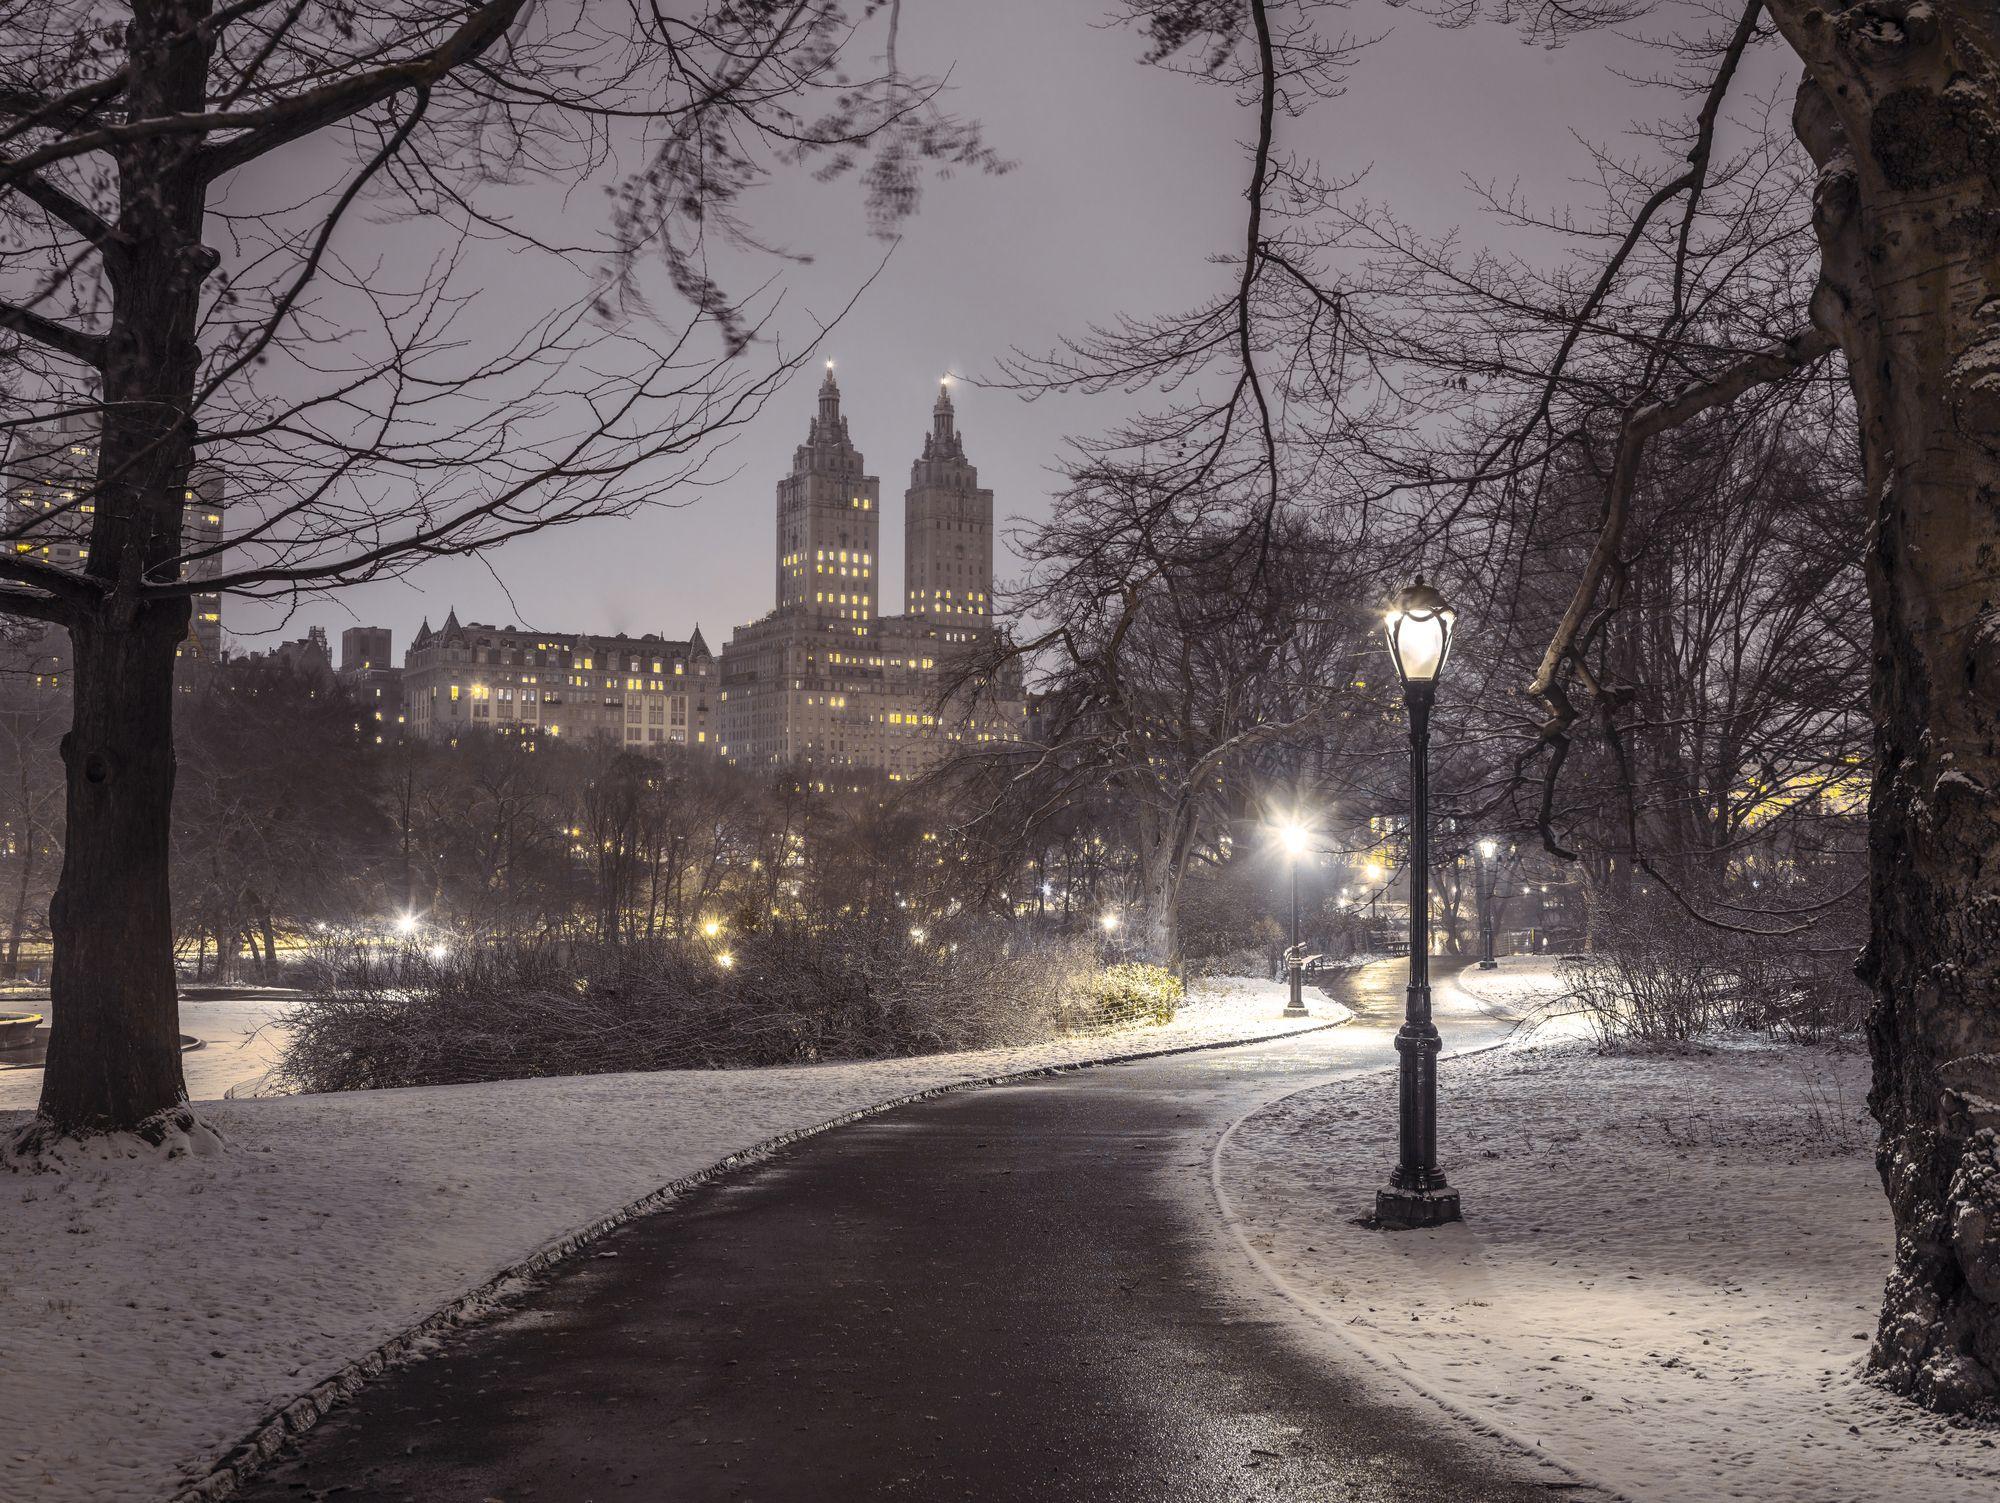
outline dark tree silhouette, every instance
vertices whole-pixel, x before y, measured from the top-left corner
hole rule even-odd
[[[1237,91],[1252,117],[1245,230],[1227,291],[1196,309],[1106,326],[1008,372],[1029,391],[1157,386],[1174,402],[1094,447],[1163,498],[1214,490],[1237,499],[1213,524],[1266,533],[1288,504],[1341,509],[1407,563],[1429,562],[1488,629],[1512,632],[1523,567],[1505,546],[1580,483],[1596,503],[1530,678],[1517,771],[1542,779],[1536,822],[1555,853],[1564,767],[1578,738],[1624,736],[1635,685],[1599,671],[1614,636],[1636,641],[1661,594],[1630,567],[1676,430],[1781,411],[1832,370],[1847,393],[1823,418],[1859,447],[1854,520],[1869,531],[1866,571],[1872,618],[1871,937],[1860,964],[1875,992],[1873,1105],[1899,1246],[1872,1360],[1896,1388],[1949,1411],[2000,1405],[2000,1166],[1990,1128],[2000,1092],[2000,954],[1988,915],[1999,901],[2000,627],[1991,587],[2000,509],[2000,70],[2000,12],[1987,0],[1746,0],[1709,32],[1699,13],[1646,0],[1442,0],[1427,9],[1447,25],[1496,20],[1547,44],[1612,24],[1641,28],[1672,66],[1659,80],[1678,105],[1637,160],[1598,151],[1602,205],[1550,216],[1499,193],[1488,204],[1505,227],[1567,244],[1554,269],[1452,237],[1429,241],[1289,147],[1287,123],[1357,60],[1353,45],[1321,30],[1338,8],[1299,0],[1127,0],[1120,13],[1148,37],[1148,58]],[[1790,116],[1732,153],[1717,145],[1749,52],[1782,47],[1802,74]],[[1813,918],[1708,910],[1704,922],[1739,928]]]
[[[729,0],[669,10],[513,0],[368,0],[324,8],[249,0],[131,0],[119,25],[83,0],[4,1],[0,18],[0,336],[9,339],[4,423],[24,440],[53,417],[84,421],[97,434],[97,471],[59,513],[7,518],[8,542],[66,527],[84,551],[66,568],[29,547],[0,553],[0,609],[66,632],[74,710],[66,738],[67,844],[52,911],[54,1022],[37,1136],[144,1127],[157,1136],[183,1120],[168,886],[175,662],[196,590],[288,599],[589,517],[615,516],[700,483],[705,460],[809,350],[753,349],[773,301],[738,299],[712,270],[755,243],[744,199],[773,168],[807,159],[828,175],[856,168],[884,226],[912,209],[926,159],[997,167],[974,133],[934,109],[935,85],[897,70],[894,4],[851,15],[830,0]],[[603,186],[612,208],[599,232],[533,234],[507,197],[540,184]],[[478,297],[480,253],[489,241],[540,272],[550,301],[524,313]],[[197,545],[183,537],[182,505],[196,461],[225,477],[231,497],[226,537]],[[352,229],[365,213],[407,221],[396,254],[361,254]],[[684,316],[647,315],[648,266],[662,266]],[[882,65],[861,68],[871,19],[885,37]]]

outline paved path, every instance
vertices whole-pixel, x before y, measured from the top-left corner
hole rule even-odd
[[[1145,1500],[1506,1500],[1551,1497],[1561,1481],[1495,1454],[1426,1405],[1341,1366],[1257,1279],[1219,1225],[1207,1193],[1208,1155],[1224,1127],[1257,1104],[1319,1080],[1385,1063],[1402,992],[1400,962],[1352,977],[1341,991],[1364,1015],[1345,1027],[1272,1044],[1187,1055],[940,1098],[816,1138],[615,1233],[502,1315],[451,1340],[439,1355],[386,1375],[325,1421],[249,1490],[250,1499],[605,1500]],[[1506,1025],[1453,992],[1439,997],[1449,1047],[1497,1039]]]

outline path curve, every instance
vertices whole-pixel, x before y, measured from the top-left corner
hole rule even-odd
[[[240,1495],[251,1499],[594,1500],[1169,1500],[1507,1500],[1549,1497],[1574,1485],[1463,1430],[1414,1396],[1401,1401],[1300,1334],[1259,1281],[1217,1258],[1226,1238],[1206,1195],[1210,1152],[1226,1127],[1259,1101],[1389,1062],[1402,973],[1396,961],[1345,977],[1335,992],[1360,1014],[1346,1029],[942,1097],[818,1137],[615,1232],[493,1319],[445,1340],[436,1356],[386,1374],[325,1420]],[[1489,1042],[1508,1025],[1461,995],[1439,1017],[1451,1046]]]

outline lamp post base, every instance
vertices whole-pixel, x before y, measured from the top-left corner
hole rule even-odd
[[[1289,995],[1287,1004],[1281,1016],[1288,1018],[1296,1018],[1309,1016],[1302,994],[1302,966],[1296,959],[1288,964]]]
[[[1378,1190],[1374,1221],[1379,1228],[1389,1230],[1406,1230],[1444,1225],[1461,1219],[1459,1192],[1454,1188],[1441,1188],[1425,1191],[1389,1187]]]
[[[1493,960],[1482,960],[1478,962],[1477,968],[1481,970],[1492,970],[1497,969],[1497,961]]]

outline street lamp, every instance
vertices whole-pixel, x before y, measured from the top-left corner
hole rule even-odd
[[[1479,840],[1477,848],[1479,856],[1477,876],[1481,931],[1481,954],[1478,964],[1479,969],[1494,969],[1497,965],[1494,953],[1494,897],[1491,864],[1498,851],[1497,842],[1489,837]]]
[[[1451,649],[1455,614],[1446,599],[1419,576],[1398,595],[1385,620],[1387,643],[1403,692],[1409,719],[1412,803],[1409,842],[1409,963],[1405,1021],[1394,1039],[1399,1058],[1399,1161],[1386,1187],[1377,1192],[1375,1221],[1386,1229],[1407,1229],[1443,1224],[1460,1219],[1459,1196],[1436,1165],[1436,1064],[1442,1043],[1432,1019],[1428,966],[1428,755],[1429,718],[1439,677]]]
[[[1302,996],[1302,981],[1304,957],[1300,936],[1300,921],[1298,875],[1299,861],[1309,845],[1309,829],[1293,817],[1280,825],[1278,831],[1279,839],[1289,858],[1291,883],[1291,943],[1286,953],[1288,984],[1288,1001],[1283,1013],[1285,1017],[1303,1017],[1308,1015]]]

